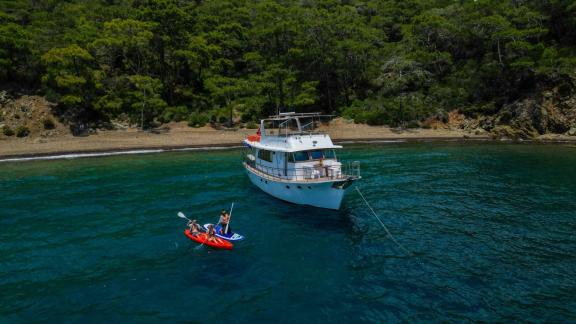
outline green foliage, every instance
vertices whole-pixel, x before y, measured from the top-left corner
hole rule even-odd
[[[150,47],[154,34],[151,30],[157,25],[150,22],[144,22],[131,19],[114,19],[105,23],[101,37],[96,39],[92,44],[94,51],[105,69],[116,69],[128,74],[139,74],[146,70],[149,64],[148,59],[150,56]]]
[[[162,114],[160,118],[160,121],[166,123],[172,121],[180,122],[181,121],[185,120],[188,116],[190,114],[188,108],[185,106],[178,106],[174,107],[167,107]]]
[[[384,107],[379,103],[375,102],[367,101],[361,102],[355,102],[352,106],[345,109],[342,114],[345,118],[354,120],[355,123],[365,123],[371,125],[386,125],[395,126],[396,123],[393,117],[393,111],[391,111],[390,107]]]
[[[246,126],[247,129],[257,129],[259,126],[255,122],[251,121],[247,123]]]
[[[12,78],[22,78],[26,76],[25,67],[26,61],[29,57],[31,48],[30,40],[30,36],[26,30],[21,26],[15,23],[15,18],[0,12],[0,20],[4,20],[5,22],[0,23],[0,81],[6,80],[10,82]]]
[[[28,127],[26,126],[20,126],[16,128],[16,136],[20,138],[28,136],[30,133],[30,131]]]
[[[63,115],[83,122],[128,116],[133,123],[147,127],[154,123],[205,118],[221,123],[248,122],[281,111],[319,111],[341,114],[358,122],[410,126],[416,121],[454,109],[471,114],[493,114],[499,109],[495,103],[510,102],[532,96],[536,84],[546,83],[550,87],[561,86],[576,78],[576,4],[565,0],[541,1],[354,0],[340,1],[189,1],[167,0],[130,1],[36,1],[14,0],[0,3],[0,83],[11,83],[35,90],[40,87],[48,99],[56,101]]]
[[[140,75],[131,75],[127,77],[127,88],[123,93],[124,95],[123,100],[127,110],[133,121],[140,119],[140,121],[145,127],[150,126],[151,122],[167,107],[167,103],[162,99],[161,94],[162,88],[163,86],[160,80],[151,77]]]
[[[209,119],[207,115],[200,113],[195,112],[191,114],[190,115],[188,119],[188,125],[191,127],[201,127],[205,125],[205,124],[209,122]]]
[[[95,89],[94,70],[92,67],[93,57],[88,51],[75,44],[61,48],[54,48],[43,54],[41,58],[46,67],[46,72],[42,77],[42,82],[47,91],[66,109],[73,118],[84,112],[87,106],[92,106],[91,98],[93,97]]]
[[[8,126],[3,126],[2,130],[4,135],[7,136],[13,136],[15,134],[13,130]]]
[[[415,120],[410,120],[406,125],[405,123],[405,128],[411,129],[414,128],[418,128],[420,127],[420,123]]]

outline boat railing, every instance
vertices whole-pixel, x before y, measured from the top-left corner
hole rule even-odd
[[[266,129],[265,132],[265,136],[271,137],[275,137],[284,138],[292,136],[300,136],[319,135],[323,135],[328,134],[325,132],[316,130],[314,131],[304,131],[290,130],[286,128],[278,128],[274,129]]]
[[[326,118],[330,119],[334,117],[333,115],[323,115],[319,113],[283,113],[275,116],[270,116],[270,118],[262,120],[265,125],[263,135],[265,136],[278,137],[286,137],[300,135],[307,135],[326,134],[326,131],[319,131],[318,126],[322,123],[321,119]]]
[[[360,164],[358,161],[343,163],[340,165],[322,165],[318,164],[313,166],[307,166],[292,168],[282,168],[272,167],[255,161],[248,158],[246,158],[244,162],[256,173],[261,176],[281,180],[304,181],[314,181],[337,180],[359,179],[361,177],[360,172]]]

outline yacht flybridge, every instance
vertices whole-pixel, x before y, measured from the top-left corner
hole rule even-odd
[[[334,145],[329,135],[316,131],[316,126],[321,119],[331,117],[313,113],[300,114],[292,113],[281,113],[266,119],[261,120],[258,132],[243,141],[245,148],[243,158],[243,164],[252,183],[267,193],[282,200],[297,204],[309,205],[322,208],[339,209],[346,190],[354,181],[361,178],[359,162],[344,164],[337,159],[337,150],[343,146]]]

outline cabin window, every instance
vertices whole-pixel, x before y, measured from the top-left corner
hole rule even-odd
[[[318,160],[322,158],[323,158],[323,151],[321,150],[313,150],[315,151],[310,151],[310,155],[312,160]]]
[[[307,161],[309,159],[308,154],[309,153],[305,151],[301,151],[299,152],[295,152],[293,153],[294,157],[294,161],[299,162],[303,161]]]
[[[301,162],[310,160],[331,159],[336,159],[335,150],[314,150],[312,151],[301,151],[288,154],[288,162],[294,163],[295,162]]]
[[[258,158],[265,161],[272,162],[272,156],[271,151],[263,150],[260,149],[258,152]]]
[[[336,159],[335,151],[333,150],[325,150],[324,153],[324,158],[327,159]]]

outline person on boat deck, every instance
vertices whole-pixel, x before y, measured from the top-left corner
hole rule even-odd
[[[224,235],[228,234],[232,232],[229,223],[230,219],[230,215],[228,214],[226,210],[222,210],[221,213],[219,221],[220,229],[220,234]],[[226,232],[226,228],[228,229]]]
[[[215,238],[216,231],[214,225],[210,224],[208,227],[207,234],[208,241],[214,242],[215,240],[216,242],[216,236]]]
[[[190,229],[191,234],[194,236],[195,236],[200,233],[199,225],[195,219],[190,221],[189,220],[188,224],[187,224]]]

